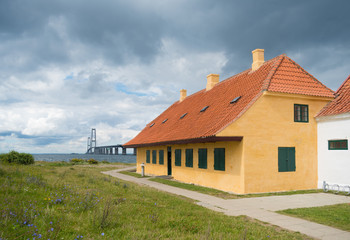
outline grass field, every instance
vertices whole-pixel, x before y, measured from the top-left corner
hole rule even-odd
[[[297,233],[290,232],[243,217],[230,217],[207,209],[195,204],[190,200],[155,190],[144,186],[140,186],[101,174],[100,172],[114,169],[116,167],[96,165],[91,166],[83,165],[74,165],[67,163],[38,163],[28,166],[12,165],[0,165],[0,239],[127,239],[305,239],[304,235]]]
[[[350,204],[338,204],[336,205],[309,208],[289,209],[278,212],[288,215],[301,218],[322,224],[341,229],[346,231],[350,231]]]

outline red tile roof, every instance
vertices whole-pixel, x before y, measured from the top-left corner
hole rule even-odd
[[[181,102],[177,101],[155,119],[148,124],[135,138],[125,144],[125,146],[133,147],[151,145],[169,144],[169,142],[178,142],[182,140],[186,140],[213,137],[231,123],[240,117],[256,100],[261,95],[263,91],[267,91],[298,94],[326,97],[333,97],[333,91],[326,87],[288,57],[283,54],[264,63],[260,68],[253,72],[249,69],[241,73],[231,77],[215,85],[211,90],[207,91],[204,89],[187,97]],[[230,101],[239,96],[242,97],[236,102],[231,104]],[[204,106],[210,106],[203,112],[199,112]],[[186,117],[180,118],[184,113],[187,113]],[[168,119],[167,121],[163,123],[164,119]]]
[[[335,99],[328,104],[318,113],[317,117],[324,116],[334,115],[343,113],[347,113],[350,112],[350,74],[348,77],[336,92],[335,95]]]

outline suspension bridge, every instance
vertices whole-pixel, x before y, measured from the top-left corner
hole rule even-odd
[[[86,154],[90,154],[109,155],[118,155],[120,154],[125,155],[129,154],[127,152],[127,148],[123,147],[123,145],[119,144],[114,145],[102,146],[97,146],[96,141],[96,130],[97,129],[93,128],[91,130],[91,136],[88,137],[87,144],[87,150]],[[132,148],[132,153],[130,154],[136,155],[136,148]]]

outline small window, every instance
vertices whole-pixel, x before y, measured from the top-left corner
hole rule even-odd
[[[294,122],[308,122],[308,105],[306,105],[294,104]]]
[[[218,170],[225,171],[225,148],[215,148],[214,151],[214,170]]]
[[[162,123],[165,123],[168,119],[165,119],[165,121],[164,119]]]
[[[159,164],[162,165],[164,164],[164,150],[159,150]]]
[[[152,164],[156,164],[157,155],[157,151],[156,150],[152,150]]]
[[[235,98],[229,103],[232,104],[238,101],[241,97],[242,96],[239,96]]]
[[[180,118],[181,119],[183,119],[187,114],[188,113],[184,113]]]
[[[198,149],[198,168],[207,169],[207,149],[205,148],[202,148]]]
[[[153,123],[149,126],[151,127],[154,126],[155,123]]]
[[[346,139],[344,140],[329,140],[328,143],[328,149],[331,150],[348,150],[348,140]]]
[[[146,163],[150,163],[150,150],[147,150],[146,153]]]
[[[295,171],[296,168],[295,163],[295,147],[278,147],[278,171],[281,172],[290,172]]]
[[[181,166],[181,149],[175,149],[175,166]]]
[[[186,149],[186,164],[185,162],[186,167],[193,167],[193,149]]]
[[[208,107],[209,109],[209,106],[206,106],[199,111],[202,112],[203,112],[207,110]]]

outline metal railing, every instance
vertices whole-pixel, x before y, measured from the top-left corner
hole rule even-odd
[[[336,193],[343,192],[347,193],[346,194],[346,195],[350,195],[350,186],[348,185],[344,185],[334,184],[326,183],[326,181],[323,181],[323,188],[324,192],[333,191]]]

